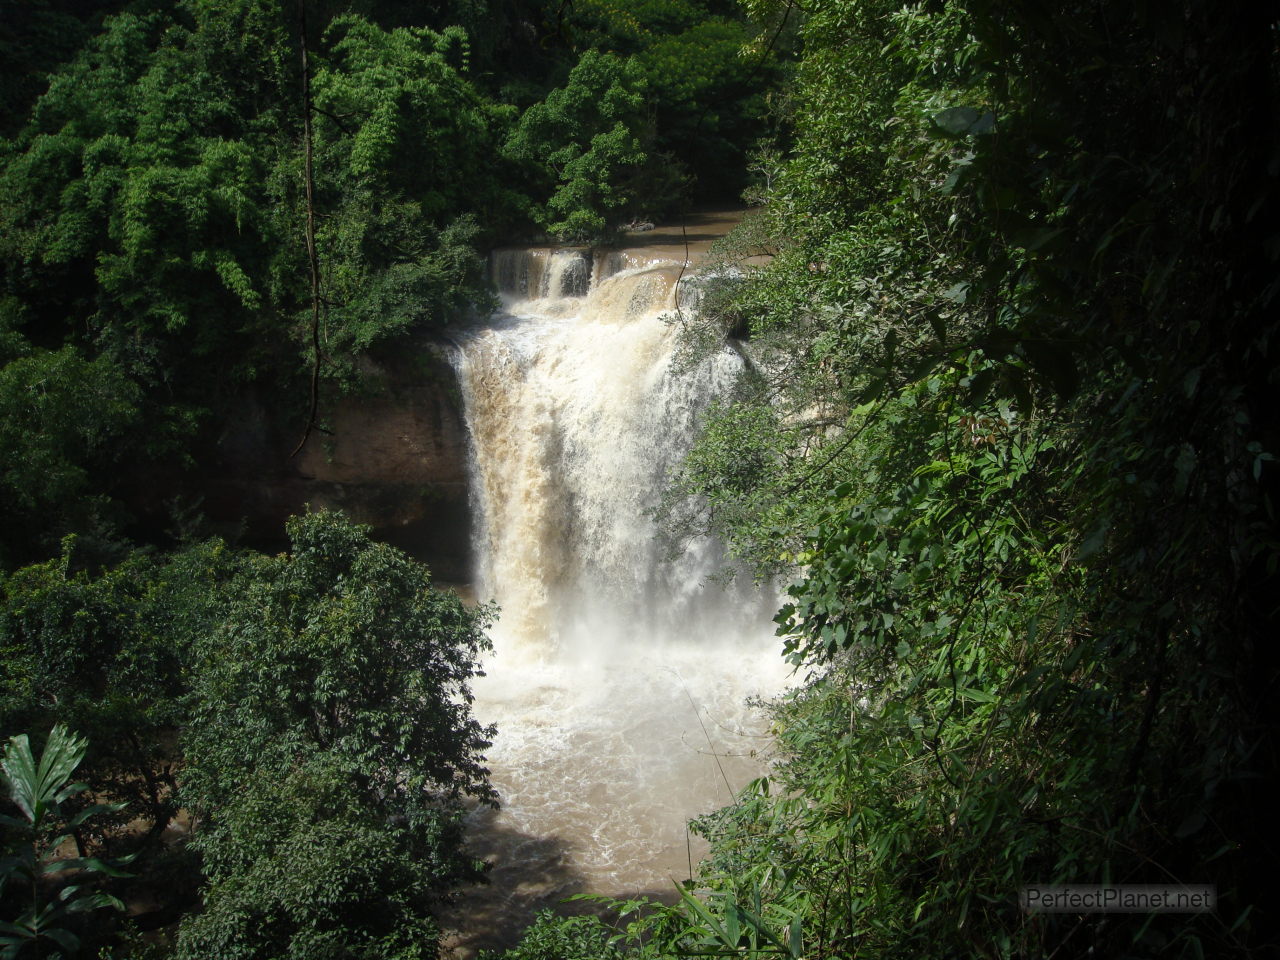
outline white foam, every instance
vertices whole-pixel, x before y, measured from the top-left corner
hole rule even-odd
[[[456,358],[471,439],[477,596],[495,599],[503,610],[493,633],[496,653],[476,691],[476,715],[500,727],[489,761],[504,807],[501,823],[521,836],[559,837],[587,888],[612,894],[664,886],[688,869],[685,820],[730,801],[732,793],[762,771],[763,723],[744,703],[749,696],[777,693],[786,677],[770,619],[778,597],[740,577],[729,590],[707,580],[724,565],[723,550],[710,539],[692,544],[673,560],[665,555],[651,516],[671,470],[681,462],[712,399],[730,390],[743,371],[742,357],[728,347],[691,369],[676,367],[676,332],[658,318],[671,308],[679,264],[629,266],[623,256],[600,268],[586,296],[566,295],[565,272],[587,262],[579,252],[505,251],[501,260],[508,312],[466,339]]]

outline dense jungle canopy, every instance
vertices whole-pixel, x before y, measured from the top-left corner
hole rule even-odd
[[[760,210],[721,246],[697,313],[680,315],[690,361],[731,335],[752,364],[735,395],[718,404],[669,489],[661,521],[672,539],[715,533],[752,575],[794,583],[777,618],[780,652],[798,667],[796,691],[771,705],[777,764],[731,805],[696,822],[712,853],[676,904],[616,903],[615,921],[542,917],[508,960],[626,957],[1263,957],[1280,948],[1263,892],[1275,856],[1276,342],[1280,254],[1280,17],[1265,4],[836,0],[455,0],[296,0],[2,0],[0,19],[0,730],[6,748],[0,956],[408,958],[436,956],[438,905],[483,872],[461,845],[466,806],[494,802],[482,758],[492,732],[471,718],[468,695],[494,612],[435,590],[425,567],[331,512],[293,518],[275,556],[213,536],[201,513],[201,484],[219,431],[245,391],[256,391],[303,443],[318,442],[332,398],[362,389],[363,359],[408,350],[492,308],[484,255],[498,242],[608,242],[621,224],[744,199]],[[1212,914],[1028,915],[1017,900],[1027,883],[1208,883],[1218,891]],[[162,838],[180,808],[192,828],[186,846]]]

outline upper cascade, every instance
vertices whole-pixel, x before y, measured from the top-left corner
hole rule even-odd
[[[592,281],[593,265],[589,251],[573,248],[509,248],[496,250],[491,254],[490,265],[491,277],[500,295],[517,300],[557,299],[586,296]]]
[[[512,313],[561,314],[567,311],[577,312],[581,305],[563,301],[577,301],[597,294],[606,281],[623,274],[651,273],[654,279],[647,284],[657,296],[653,305],[666,307],[660,302],[687,270],[687,264],[664,256],[649,256],[644,252],[618,249],[594,250],[577,247],[519,247],[496,249],[490,256],[490,276],[507,310]]]
[[[632,231],[622,236],[623,247],[593,248],[581,246],[529,246],[498,248],[490,253],[490,277],[510,314],[533,313],[544,316],[566,314],[570,308],[556,305],[563,301],[584,299],[612,277],[626,272],[653,269],[671,273],[681,284],[680,306],[684,305],[686,291],[683,284],[695,268],[704,267],[713,244],[741,222],[748,211],[733,209],[695,212],[653,229]],[[539,308],[523,309],[534,303]],[[746,262],[759,262],[758,256]]]

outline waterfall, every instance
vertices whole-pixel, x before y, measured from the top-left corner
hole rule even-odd
[[[583,889],[612,894],[669,889],[672,876],[688,874],[685,820],[724,803],[761,768],[748,754],[763,742],[745,698],[779,690],[783,672],[770,620],[778,599],[741,577],[728,588],[708,579],[724,568],[723,550],[712,540],[697,541],[671,557],[651,519],[670,471],[680,463],[710,402],[730,389],[743,371],[742,357],[728,347],[690,368],[676,363],[678,332],[668,318],[682,265],[618,253],[592,255],[581,249],[498,250],[490,265],[505,309],[461,341],[456,359],[470,439],[476,594],[502,608],[493,633],[496,653],[477,692],[476,715],[500,726],[489,761],[504,805],[502,834],[525,838],[496,851],[495,888],[504,869],[514,871],[509,882],[525,892],[543,876],[549,906],[561,895]],[[571,863],[570,875],[549,879],[548,857]],[[565,847],[553,855],[533,840],[550,836]]]
[[[536,250],[519,259],[509,250],[495,258],[495,274],[508,301],[508,314],[472,337],[461,350],[459,370],[471,439],[479,594],[498,598],[503,608],[502,634],[541,654],[568,649],[581,657],[590,647],[683,642],[683,637],[740,634],[757,610],[758,598],[705,581],[724,564],[717,546],[709,540],[689,546],[677,560],[667,558],[650,516],[668,475],[687,451],[699,418],[712,398],[729,390],[743,369],[739,354],[727,348],[688,371],[673,364],[677,331],[659,316],[674,307],[672,294],[680,270],[668,264],[624,268],[584,288],[580,278],[591,261],[572,251],[552,253]]]

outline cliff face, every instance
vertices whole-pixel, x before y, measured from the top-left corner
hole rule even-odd
[[[316,431],[297,457],[289,459],[302,425],[282,423],[259,395],[247,394],[240,415],[221,432],[212,468],[204,483],[204,512],[214,522],[243,533],[245,539],[266,546],[283,543],[283,522],[288,516],[311,509],[339,509],[358,522],[370,525],[376,538],[395,544],[428,564],[439,581],[465,582],[470,574],[467,442],[460,397],[452,369],[443,358],[426,351],[410,359],[365,363],[363,391],[336,399],[323,410],[321,419],[332,435]]]

